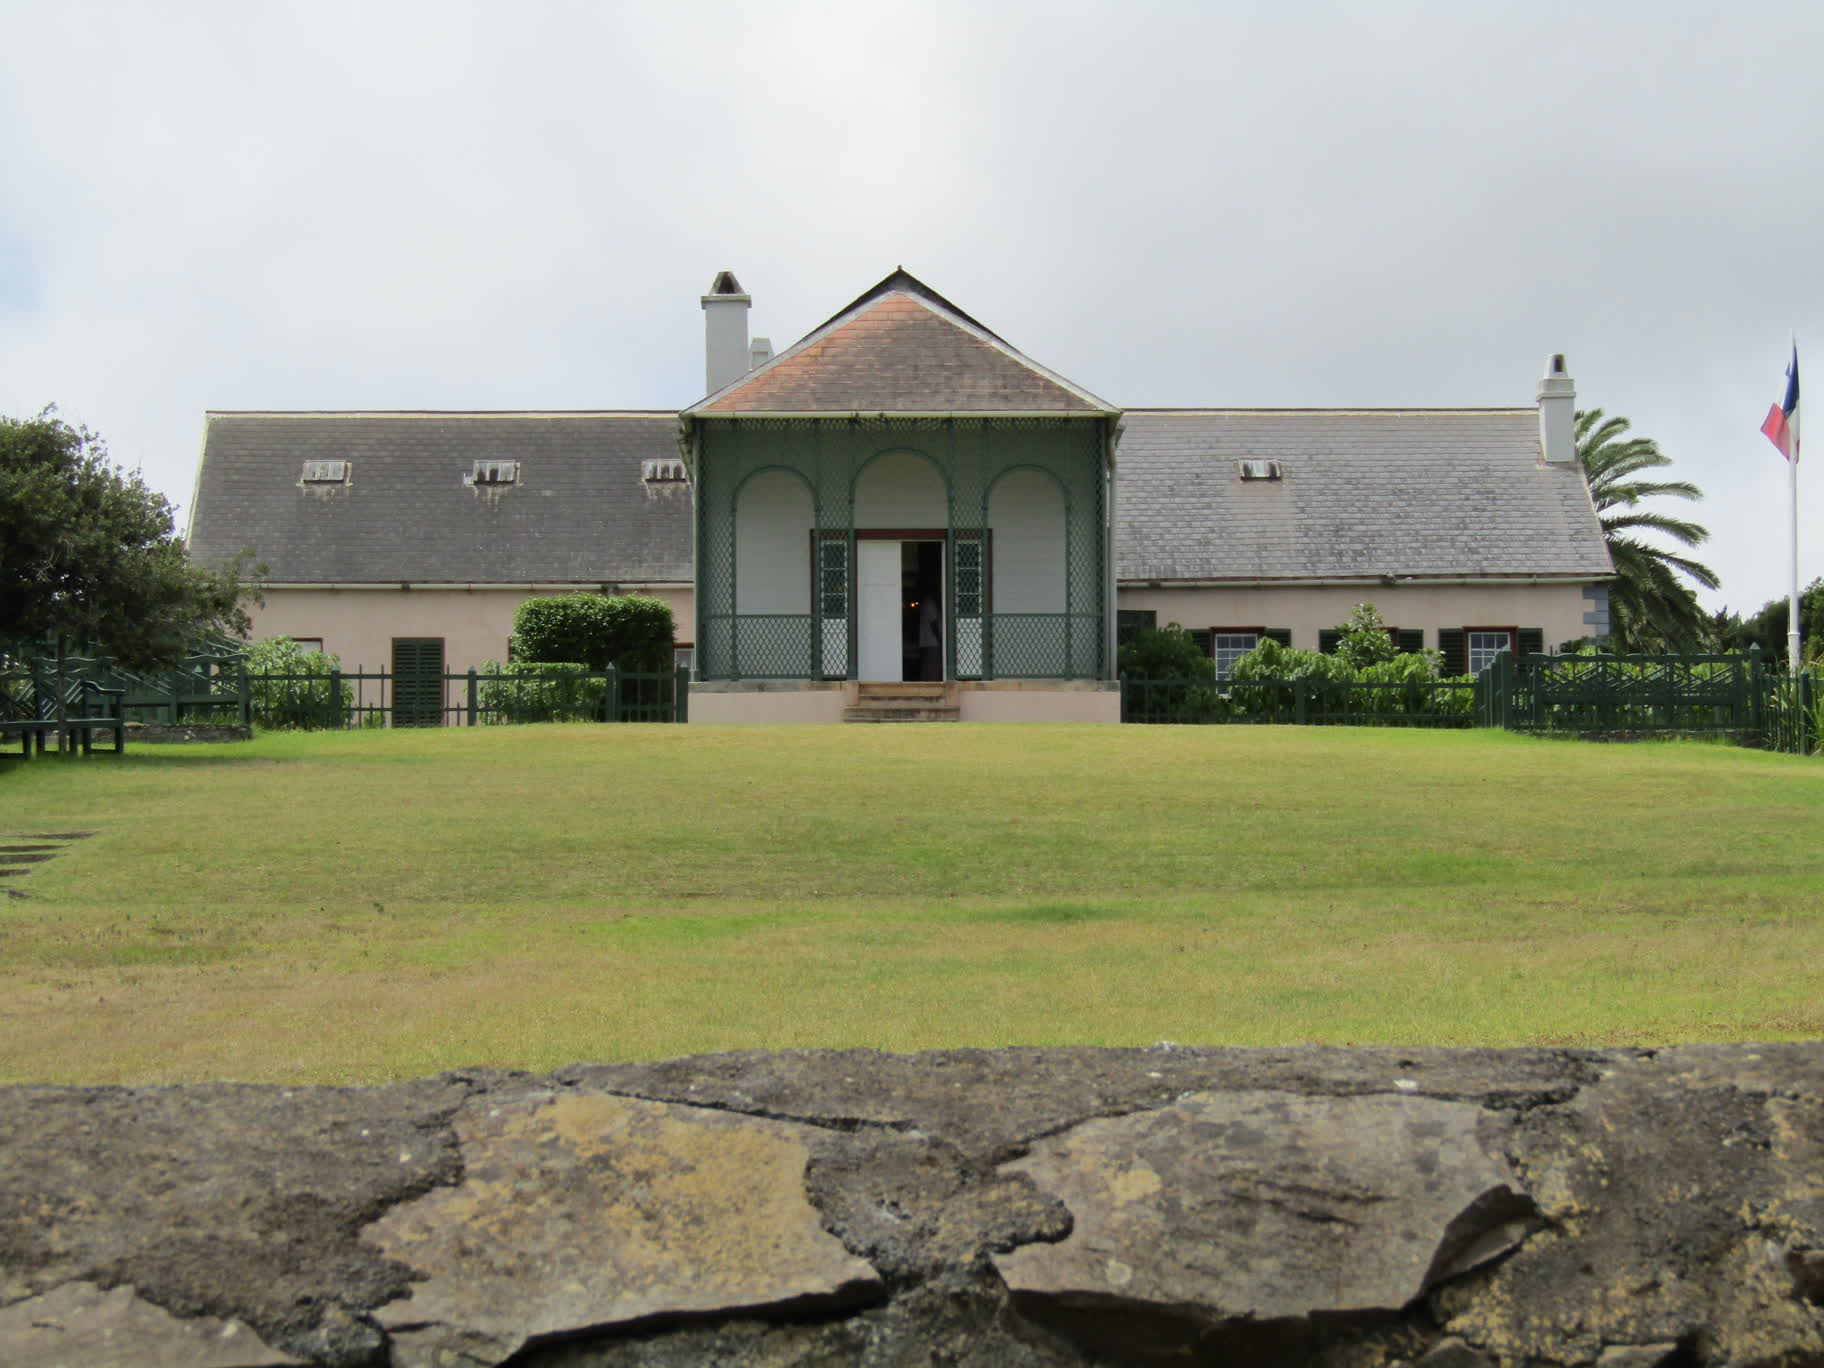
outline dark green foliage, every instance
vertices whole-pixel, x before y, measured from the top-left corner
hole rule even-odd
[[[611,665],[621,669],[653,671],[670,669],[674,635],[673,617],[669,605],[658,598],[630,595],[578,594],[528,599],[519,606],[510,640],[514,663],[569,663],[600,671]]]
[[[484,725],[564,721],[593,721],[602,718],[608,682],[598,668],[576,662],[516,662],[509,668],[491,660],[480,665],[477,689],[478,721]]]
[[[180,660],[212,635],[246,635],[240,562],[214,569],[193,565],[173,528],[170,504],[137,477],[114,468],[100,439],[84,429],[70,427],[47,410],[31,420],[0,419],[0,640],[64,655],[73,642],[98,648],[128,667],[152,667]]]
[[[1787,662],[1790,607],[1788,598],[1783,596],[1767,602],[1753,615],[1745,619],[1729,614],[1719,614],[1715,624],[1724,650],[1743,651],[1756,644],[1760,645],[1765,660],[1783,665]],[[1824,662],[1824,579],[1816,579],[1803,589],[1800,596],[1801,648],[1807,663]]]
[[[1715,589],[1719,578],[1706,566],[1667,549],[1660,543],[1668,540],[1693,549],[1709,538],[1707,529],[1696,523],[1640,507],[1644,500],[1661,497],[1701,500],[1702,492],[1692,482],[1639,480],[1633,476],[1672,464],[1652,439],[1626,437],[1630,422],[1595,409],[1576,414],[1577,450],[1617,573],[1610,590],[1611,632],[1615,649],[1631,653],[1696,651],[1711,644],[1710,619],[1700,606],[1689,581]]]
[[[1213,680],[1215,664],[1208,650],[1198,642],[1195,636],[1173,622],[1162,628],[1138,628],[1119,652],[1119,669],[1122,674],[1137,680]]]
[[[340,668],[339,656],[318,650],[306,650],[290,637],[281,635],[258,639],[247,648],[244,657],[252,721],[257,726],[270,729],[303,730],[341,727],[350,713],[355,699],[352,684],[331,678]]]
[[[1393,659],[1397,651],[1380,614],[1372,603],[1356,604],[1349,618],[1341,627],[1337,655],[1358,670]]]

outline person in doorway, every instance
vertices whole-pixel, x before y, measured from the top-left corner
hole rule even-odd
[[[919,679],[936,682],[943,678],[941,651],[942,643],[940,625],[939,606],[936,595],[927,593],[919,602],[918,615]]]

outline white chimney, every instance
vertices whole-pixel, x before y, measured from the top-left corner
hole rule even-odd
[[[757,369],[772,359],[773,353],[769,338],[761,337],[755,337],[750,344],[750,369]]]
[[[1549,359],[1537,392],[1539,411],[1541,449],[1546,462],[1557,464],[1575,464],[1577,458],[1575,446],[1575,397],[1574,382],[1568,372],[1563,354],[1554,354]]]
[[[715,393],[746,373],[750,364],[747,315],[752,302],[732,272],[724,270],[718,273],[713,282],[710,293],[702,297],[702,306],[706,314],[706,371],[707,393]]]

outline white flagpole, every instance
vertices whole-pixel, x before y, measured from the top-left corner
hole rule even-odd
[[[1800,587],[1798,524],[1798,468],[1800,453],[1800,427],[1803,403],[1802,385],[1798,404],[1794,411],[1791,435],[1791,458],[1789,462],[1789,528],[1791,549],[1788,647],[1790,672],[1796,678],[1801,672]],[[1792,345],[1793,368],[1797,372],[1796,333]]]

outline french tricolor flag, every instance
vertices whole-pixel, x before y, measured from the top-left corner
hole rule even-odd
[[[1799,375],[1795,343],[1791,363],[1787,373],[1788,381],[1783,401],[1772,406],[1760,429],[1788,460],[1797,460],[1800,445],[1798,416],[1799,396]]]

